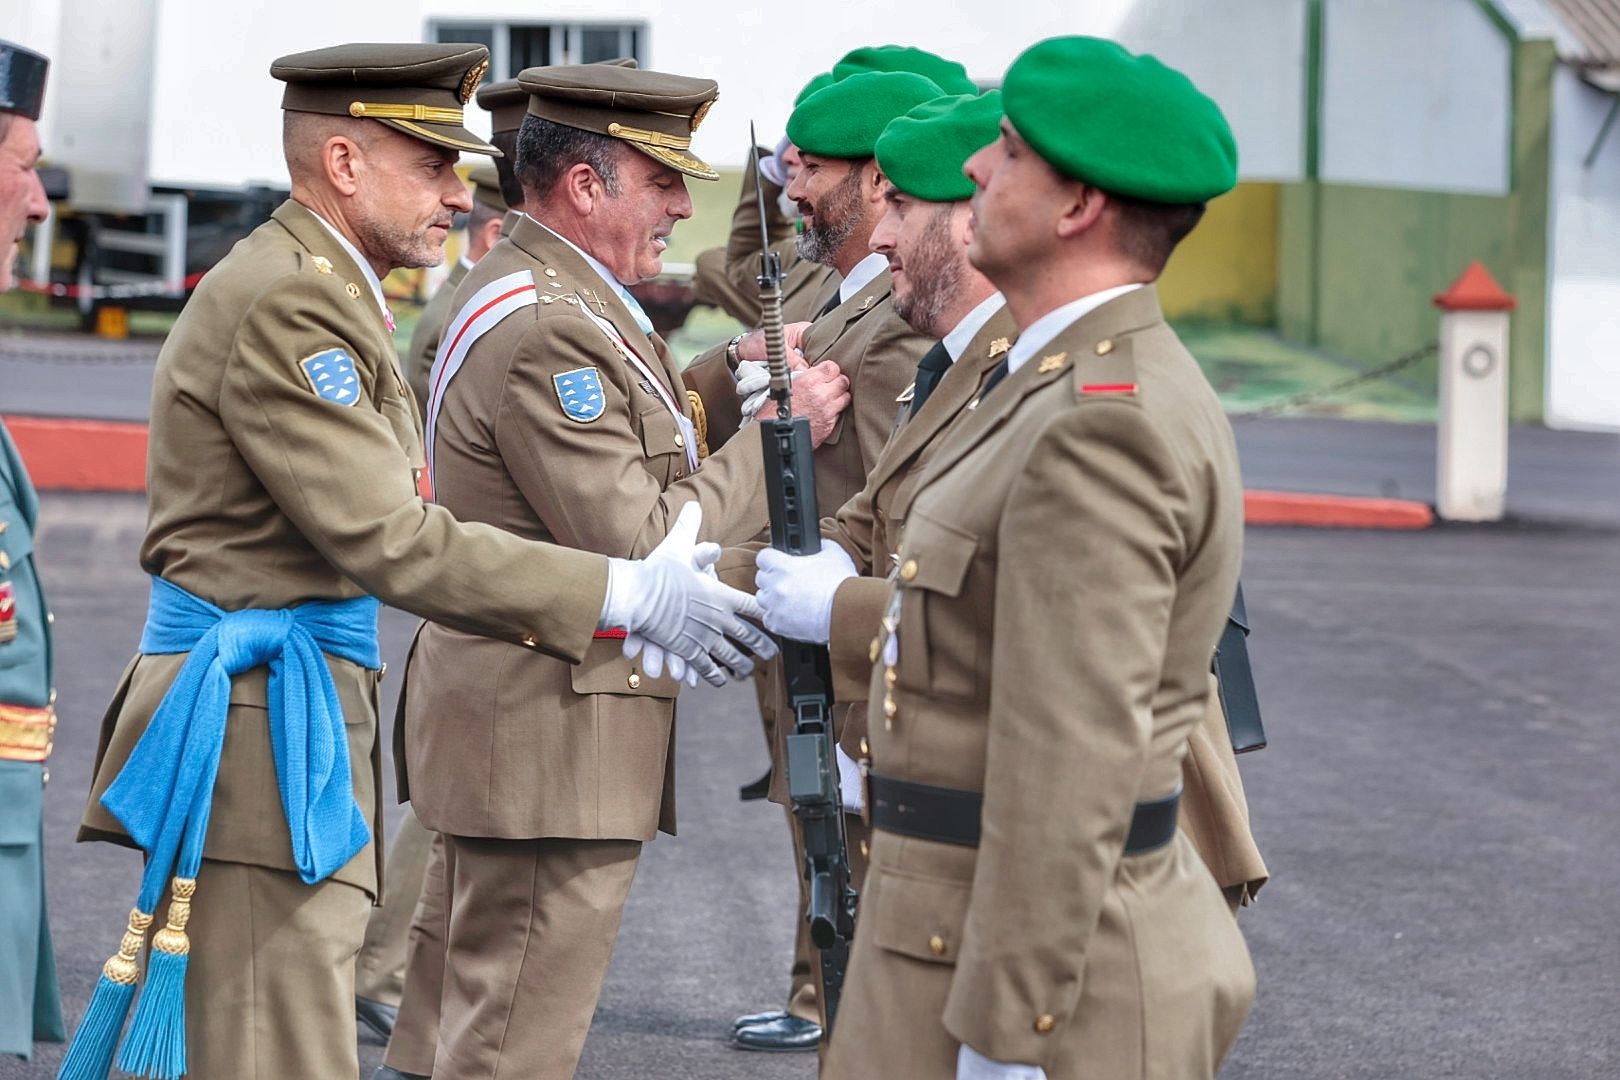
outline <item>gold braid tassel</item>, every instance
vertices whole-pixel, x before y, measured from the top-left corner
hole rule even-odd
[[[191,901],[196,889],[196,880],[176,877],[171,881],[171,900],[165,928],[157,932],[153,939],[153,949],[173,955],[189,955],[189,940],[186,929],[191,913]]]
[[[688,389],[686,393],[691,407],[692,421],[698,442],[697,453],[699,460],[705,459],[710,453],[707,441],[708,427],[705,404],[697,391]]]
[[[139,975],[138,957],[145,940],[145,934],[154,921],[154,915],[142,912],[138,908],[131,911],[127,927],[116,954],[107,960],[103,968],[103,973],[110,981],[124,985],[132,985],[137,982]]]

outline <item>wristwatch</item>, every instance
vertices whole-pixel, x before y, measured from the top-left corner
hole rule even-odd
[[[736,335],[728,341],[725,352],[725,357],[729,367],[735,372],[740,361],[737,349],[747,332]]]

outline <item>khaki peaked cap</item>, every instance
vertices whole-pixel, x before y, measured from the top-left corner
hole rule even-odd
[[[283,110],[372,119],[423,141],[463,152],[499,156],[499,151],[464,127],[464,108],[488,68],[488,49],[472,44],[364,43],[340,45],[281,57],[271,64],[270,75],[287,83],[282,102]]]
[[[472,185],[472,194],[475,201],[501,214],[506,213],[509,209],[501,192],[499,172],[494,162],[481,162],[469,171],[468,179]]]
[[[478,105],[492,114],[492,134],[518,131],[523,117],[527,114],[528,94],[521,86],[517,78],[513,78],[486,84],[477,91],[476,98]],[[626,57],[595,62],[600,66],[638,68],[637,60]]]
[[[690,152],[692,138],[719,93],[715,81],[639,69],[600,64],[533,67],[520,72],[517,80],[529,96],[528,114],[541,119],[619,139],[664,164],[696,179],[718,180],[718,172]]]

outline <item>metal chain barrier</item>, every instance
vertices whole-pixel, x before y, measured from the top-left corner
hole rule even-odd
[[[1378,366],[1357,373],[1329,384],[1282,398],[1253,411],[1236,414],[1233,421],[1244,421],[1267,418],[1337,395],[1362,384],[1389,377],[1438,353],[1438,342],[1431,343]]]

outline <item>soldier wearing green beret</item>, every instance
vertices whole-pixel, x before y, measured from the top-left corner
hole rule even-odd
[[[270,73],[285,83],[283,137],[293,196],[213,269],[188,303],[160,354],[154,381],[148,472],[149,528],[140,553],[153,590],[141,644],[106,715],[81,837],[139,846],[146,856],[139,896],[119,952],[108,961],[63,1067],[64,1078],[103,1078],[116,1052],[121,1069],[157,1077],[338,1077],[357,1073],[353,964],[380,881],[377,610],[382,601],[460,629],[580,661],[600,628],[624,628],[636,644],[664,649],[715,682],[752,666],[724,634],[769,653],[771,643],[737,618],[758,606],[697,572],[684,536],[644,561],[618,560],[523,539],[484,525],[466,523],[418,496],[415,470],[422,460],[415,413],[395,356],[379,279],[392,268],[435,265],[453,217],[472,201],[451,167],[460,153],[494,151],[462,126],[462,110],[488,63],[480,45],[345,45],[278,59]]]
[[[1006,73],[1002,136],[966,163],[975,185],[970,261],[1001,289],[1021,334],[985,382],[973,413],[940,445],[912,499],[874,654],[867,800],[875,831],[852,963],[826,1070],[831,1077],[917,1075],[983,1078],[1213,1076],[1244,1021],[1255,987],[1248,951],[1217,884],[1176,820],[1189,735],[1208,713],[1210,658],[1233,599],[1241,556],[1242,492],[1232,432],[1213,390],[1163,319],[1152,284],[1210,200],[1236,183],[1236,147],[1220,109],[1177,72],[1097,38],[1056,38],[1031,47]]]
[[[701,252],[696,258],[693,288],[698,301],[718,306],[747,327],[757,327],[762,320],[757,279],[762,231],[768,235],[782,266],[782,314],[785,323],[809,321],[828,303],[839,281],[837,269],[800,256],[796,243],[797,207],[784,197],[785,188],[801,167],[798,148],[784,135],[770,154],[760,147],[759,175],[764,179],[765,222],[762,230],[756,176],[752,169],[745,174],[726,245]],[[795,104],[833,80],[825,72],[810,80],[795,98]]]
[[[43,797],[55,725],[51,620],[33,556],[38,499],[10,433],[0,421],[0,1053],[30,1059],[34,1041],[62,1041],[64,1029],[47,908],[43,859]],[[29,222],[44,221],[49,207],[36,169],[41,149],[36,127],[42,105],[49,61],[30,50],[0,39],[0,293],[12,287],[16,248]]]
[[[509,209],[502,197],[498,174],[494,165],[485,163],[475,167],[469,174],[473,193],[472,208],[467,217],[465,247],[463,253],[425,306],[413,330],[403,366],[418,409],[424,405],[428,391],[428,375],[442,332],[450,314],[450,303],[456,289],[471,267],[489,251],[500,238],[502,226]]]

